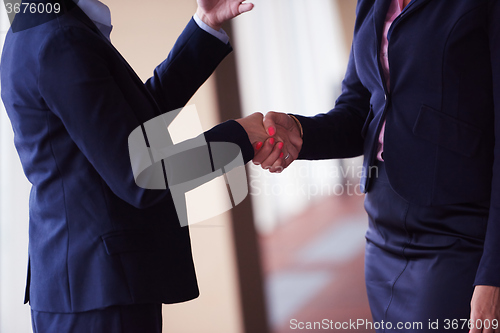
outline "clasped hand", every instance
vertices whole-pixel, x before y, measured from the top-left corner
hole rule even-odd
[[[301,132],[295,121],[288,115],[284,113],[272,112],[268,112],[265,117],[260,113],[255,113],[247,117],[235,120],[245,129],[254,148],[254,156],[253,160],[254,164],[259,165],[264,169],[268,170],[273,173],[280,173],[294,161],[298,156],[302,146]]]

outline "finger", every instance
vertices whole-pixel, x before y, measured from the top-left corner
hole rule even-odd
[[[283,150],[284,156],[282,159],[281,167],[282,171],[286,168],[296,159],[297,159],[302,145],[302,141],[299,137],[299,143],[298,141],[299,146],[295,146],[294,144],[291,144],[291,140],[289,132],[285,132],[285,137],[278,134],[275,137],[278,142],[285,142]],[[281,126],[278,126],[278,133],[284,134],[280,130]],[[274,162],[273,167],[278,166]]]
[[[290,165],[297,159],[297,155],[291,154],[293,153],[288,153],[288,156],[286,153],[283,160],[284,164],[283,163],[283,168],[285,169]],[[288,158],[285,157],[289,156],[288,157]]]
[[[275,139],[273,138],[269,138],[263,144],[260,149],[256,150],[257,152],[254,156],[253,160],[252,160],[255,165],[261,165],[271,153],[272,152],[275,145]]]
[[[269,171],[273,173],[280,173],[286,168],[285,163],[286,165],[285,157],[290,157],[289,151],[287,151],[287,147],[292,147],[290,148],[295,149],[289,144],[285,144],[286,140],[281,137],[278,135],[275,136],[277,143],[279,149],[281,149],[281,152],[278,158],[272,165]]]
[[[495,333],[499,332],[499,330],[494,328],[493,322],[494,324],[494,318],[498,318],[494,315],[490,316],[485,318],[491,318],[488,320],[485,319],[483,322],[483,328],[482,332],[485,333]]]
[[[263,120],[264,126],[266,130],[270,136],[274,136],[275,135],[277,130],[276,126],[279,125],[283,126],[283,127],[287,128],[289,116],[287,114],[270,111],[265,115]]]
[[[239,12],[240,14],[251,11],[254,7],[254,4],[252,3],[241,3],[239,7]]]
[[[263,142],[255,142],[257,143],[253,144],[254,148],[255,153],[256,151],[255,156],[259,150],[263,147]]]
[[[292,161],[298,158],[299,153],[300,151],[300,147],[297,147],[293,145],[290,144],[286,146],[287,151],[289,155],[290,156],[286,159],[287,163],[289,159],[292,159]]]
[[[274,118],[275,118],[274,113],[275,112],[269,112],[264,116],[263,120],[263,124],[265,128],[267,133],[271,136],[274,136],[276,133],[276,126]]]
[[[298,158],[299,153],[301,149],[301,146],[298,147],[292,144],[288,143],[289,144],[285,144],[285,146],[283,150],[284,154],[283,163],[283,168],[287,168],[292,162]],[[280,141],[286,142],[286,140],[281,140],[281,139],[277,137],[277,140]]]
[[[274,147],[271,153],[262,163],[261,166],[262,168],[267,170],[272,168],[275,162],[279,159],[281,154],[282,154],[282,150],[284,145],[281,141],[274,146]]]
[[[468,332],[471,333],[482,333],[482,330],[475,327],[473,328]]]
[[[475,324],[477,323],[475,322],[479,323],[480,320],[476,320],[477,318],[473,315],[471,315],[471,322],[473,327],[470,329],[469,333],[482,333],[482,329],[477,328]],[[479,326],[478,324],[477,326]]]
[[[496,318],[493,311],[492,313],[491,311],[490,315],[485,315],[481,316],[484,318],[481,322],[482,330],[483,333],[494,333],[498,331],[496,330],[495,330],[492,324],[494,318]]]
[[[279,156],[279,157],[273,164],[269,170],[272,173],[282,173],[285,168],[285,162],[284,158],[286,155],[286,153],[282,151]]]

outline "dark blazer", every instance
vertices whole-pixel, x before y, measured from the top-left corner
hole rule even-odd
[[[181,302],[197,297],[198,291],[190,245],[189,230],[180,226],[169,191],[140,189],[134,181],[128,150],[128,137],[133,130],[149,119],[183,106],[232,49],[201,29],[191,19],[166,60],[156,68],[152,77],[144,84],[118,52],[99,31],[89,18],[69,0],[63,0],[63,14],[51,17],[18,14],[6,38],[1,65],[2,97],[15,133],[15,143],[26,175],[33,185],[30,197],[30,260],[29,299],[33,310],[53,312],[79,312],[120,304]],[[205,133],[206,141],[229,141],[240,145],[246,162],[253,157],[253,149],[243,128],[236,122],[228,121]]]
[[[440,205],[491,201],[485,249],[475,283],[500,286],[500,0],[413,0],[389,30],[390,90],[385,86],[379,57],[383,26],[390,0],[359,0],[351,53],[341,95],[330,112],[312,117],[299,117],[304,129],[304,144],[299,158],[307,159],[345,158],[364,154],[364,168],[361,184],[364,191],[370,191],[370,172],[377,174],[371,167],[375,164],[381,125],[385,118],[384,157],[388,177],[394,190],[406,200],[420,205]]]

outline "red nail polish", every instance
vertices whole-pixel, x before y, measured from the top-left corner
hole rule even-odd
[[[262,142],[258,142],[256,145],[256,150],[260,150],[262,148],[263,144]]]
[[[272,127],[271,126],[268,130],[270,136],[274,136],[276,132],[274,128]]]
[[[285,153],[281,152],[280,157],[281,158],[283,158],[284,154]],[[280,149],[281,149],[281,148],[280,147]]]
[[[273,139],[272,137],[269,141],[271,145],[274,145],[275,141],[274,137]]]
[[[281,142],[278,144],[278,148],[281,150],[283,148],[284,144],[285,143]]]

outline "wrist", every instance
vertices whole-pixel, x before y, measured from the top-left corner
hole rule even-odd
[[[215,23],[205,11],[199,7],[198,6],[196,13],[196,14],[200,19],[202,21],[214,30],[219,31],[221,30],[222,26],[220,23]]]
[[[294,122],[297,128],[299,133],[300,133],[300,137],[302,140],[303,136],[303,130],[302,126],[300,122],[294,115],[290,114],[287,115],[294,121]]]

